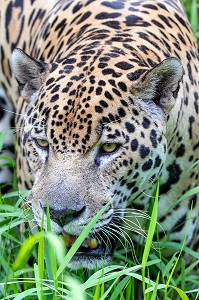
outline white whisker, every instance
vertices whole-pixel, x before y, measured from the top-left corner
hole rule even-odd
[[[116,239],[120,241],[123,246],[125,250],[127,256],[128,251],[127,253],[127,248],[123,243],[120,238],[117,237],[121,235],[122,235],[123,238],[127,246],[128,245],[129,245],[132,255],[132,256],[135,260],[137,263],[137,258],[135,252],[135,250],[133,242],[131,238],[126,231],[123,230],[123,228],[118,228],[117,224],[116,224],[112,222],[111,223],[109,229],[109,231],[113,234],[112,230],[113,231],[115,232]],[[118,235],[117,234],[118,232]]]

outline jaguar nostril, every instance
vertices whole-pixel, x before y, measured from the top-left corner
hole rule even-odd
[[[77,209],[71,209],[57,210],[50,207],[50,216],[51,220],[52,220],[60,226],[63,227],[67,224],[71,222],[72,220],[76,219],[81,216],[84,212],[86,208],[86,206],[82,206],[81,208]],[[45,212],[46,214],[47,209],[46,207],[43,208]]]
[[[86,206],[83,206],[80,210],[76,211],[71,211],[73,210],[69,211],[69,215],[71,213],[72,214],[72,218],[74,219],[80,217],[84,212],[86,208]]]

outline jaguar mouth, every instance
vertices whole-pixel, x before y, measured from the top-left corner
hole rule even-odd
[[[108,256],[112,256],[117,242],[116,239],[114,239],[110,237],[105,236],[102,232],[98,232],[98,238],[94,237],[86,237],[78,249],[75,254],[76,257],[80,256],[85,257],[96,257]],[[72,235],[64,232],[61,236],[67,248],[70,249],[78,238],[78,236]]]

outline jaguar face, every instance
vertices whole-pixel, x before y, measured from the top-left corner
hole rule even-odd
[[[125,214],[125,210],[130,202],[141,203],[145,201],[143,196],[145,192],[152,193],[166,156],[167,147],[166,138],[166,124],[168,115],[175,102],[183,72],[180,62],[174,58],[167,59],[152,69],[147,71],[140,79],[134,82],[128,80],[125,74],[111,83],[111,76],[106,78],[105,84],[96,79],[99,75],[99,71],[92,71],[92,77],[75,67],[71,75],[64,74],[63,65],[51,66],[30,57],[20,50],[14,50],[12,65],[14,74],[21,86],[23,97],[28,100],[22,134],[22,146],[33,180],[32,194],[30,199],[36,222],[41,225],[42,214],[46,212],[46,198],[48,200],[53,231],[62,236],[69,248],[93,217],[111,200],[110,204],[80,247],[68,267],[77,268],[81,267],[90,268],[102,265],[103,257],[107,263],[112,255],[116,244],[123,231],[121,224]]]

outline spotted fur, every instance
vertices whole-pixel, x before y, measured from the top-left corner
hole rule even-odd
[[[147,211],[158,177],[161,177],[159,208],[159,235],[162,239],[168,232],[170,240],[181,242],[187,234],[186,244],[196,251],[199,246],[198,234],[199,228],[198,224],[199,202],[197,193],[180,202],[176,201],[189,190],[198,185],[198,165],[186,172],[191,164],[195,163],[199,156],[199,77],[198,48],[180,0],[133,1],[123,0],[70,0],[66,1],[22,0],[1,1],[1,40],[0,79],[1,99],[3,104],[12,106],[16,109],[18,183],[20,189],[32,189],[31,202],[36,221],[41,224],[42,211],[46,209],[46,197],[48,196],[53,230],[59,234],[64,232],[77,236],[93,217],[109,200],[113,201],[90,233],[99,240],[104,238],[103,232],[109,233],[112,240],[118,233],[118,223],[125,215],[126,206],[141,211]],[[102,250],[78,254],[69,265],[72,267],[93,267],[101,263]],[[10,115],[2,109],[0,126]],[[110,244],[106,258],[112,255],[113,248]],[[106,145],[115,149],[111,152],[103,151]],[[132,233],[132,239],[139,241],[139,237]],[[19,85],[22,97],[19,97],[17,81]]]

